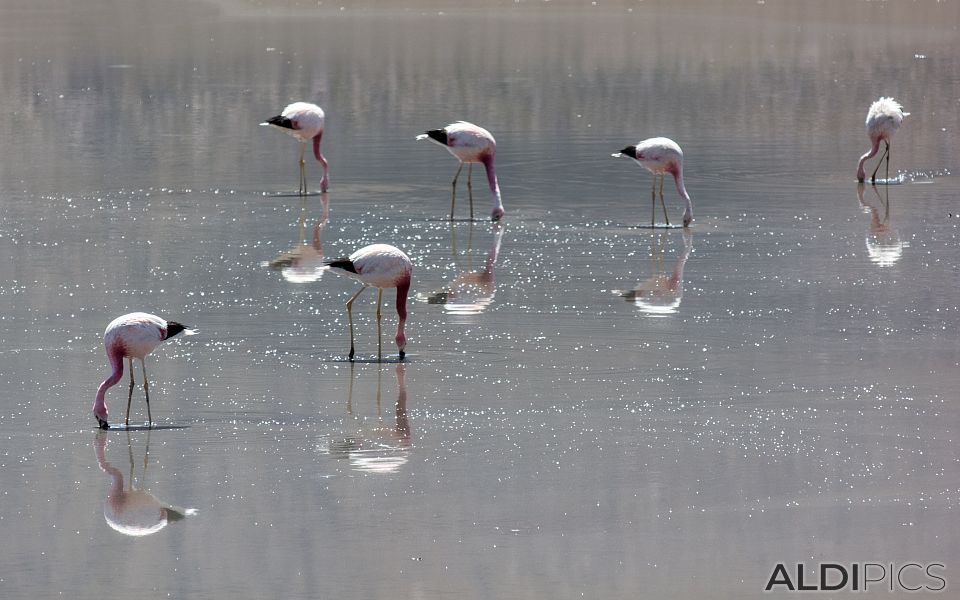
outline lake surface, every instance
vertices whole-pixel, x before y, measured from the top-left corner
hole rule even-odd
[[[8,408],[0,417],[0,596],[7,598],[791,598],[784,585],[763,593],[778,562],[816,579],[818,564],[935,565],[949,592],[960,585],[960,414],[958,132],[960,128],[960,10],[954,2],[555,2],[419,3],[85,2],[6,0],[0,4],[0,254],[0,391]],[[107,371],[102,334],[113,317],[140,309],[195,326],[201,334],[167,341],[148,358],[154,430],[146,431],[142,388],[134,391],[130,430],[98,431],[90,406]],[[375,294],[368,290],[355,304],[358,361],[351,365],[345,305],[357,282],[318,270],[319,263],[377,241],[405,249],[414,263],[406,361],[397,362],[393,301],[384,307],[384,361],[376,360]],[[464,173],[454,222],[447,221],[455,159],[414,136],[462,118],[493,131],[506,218],[492,225],[483,169],[474,174],[476,222],[469,222]],[[692,228],[649,228],[651,174],[611,152],[660,134],[680,142],[695,219]],[[297,197],[297,143],[258,124],[296,99],[319,103],[328,113],[323,149],[331,167],[329,194]],[[872,100],[893,95],[911,113],[892,143],[891,185],[857,187],[856,164],[869,145],[863,122]],[[888,578],[864,592],[845,589],[818,597],[892,598]],[[106,396],[116,425],[124,414],[125,379]],[[664,196],[672,222],[680,223],[682,204],[668,179]],[[939,587],[941,582],[909,570],[903,584]],[[321,168],[308,156],[307,181],[315,190]]]

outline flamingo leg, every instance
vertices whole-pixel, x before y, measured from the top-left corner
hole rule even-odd
[[[651,193],[651,227],[655,226],[655,220],[656,192],[656,184],[657,176],[655,172],[653,175]]]
[[[470,207],[470,220],[473,221],[474,219],[473,203],[472,188],[472,163],[468,163],[468,179],[467,184],[468,192]]]
[[[459,165],[458,169],[452,182],[452,191],[451,208],[449,220],[450,218],[451,222],[454,218],[454,211],[456,195],[456,189],[458,178],[462,170],[463,162],[461,161]]]
[[[889,176],[889,165],[891,152],[890,151],[890,143],[888,140],[886,143],[886,181],[888,184],[890,179]]]
[[[346,304],[350,331],[351,342],[350,351],[348,355],[348,360],[353,361],[355,352],[354,351],[354,330],[352,318],[352,305],[355,300],[366,288],[364,285],[357,293],[348,300]]]
[[[663,211],[667,227],[670,225],[666,207],[664,202],[663,189],[665,175],[662,172],[660,182],[660,194],[659,192],[660,201]]]
[[[889,178],[889,141],[884,140],[885,144],[884,152],[877,164],[876,168],[871,177],[871,183],[875,183],[876,173],[878,172],[879,168],[885,157],[887,158],[887,178]]]
[[[130,411],[132,399],[132,393],[134,388],[133,365],[133,360],[131,356],[128,360],[129,364],[130,382],[128,396],[128,404],[126,414],[125,425],[129,428],[129,421]]]
[[[299,195],[307,195],[307,189],[305,173],[305,163],[304,156],[305,146],[305,142],[300,142],[300,155],[299,159],[300,175],[300,184]]]
[[[148,414],[148,427],[152,428],[152,417],[150,409],[149,390],[148,381],[145,368],[145,360],[141,358],[142,373],[143,371],[144,387],[145,395]]]
[[[378,287],[378,294],[376,316],[377,321],[378,341],[378,360],[382,360],[382,352],[381,329],[381,309],[382,295],[383,289]]]

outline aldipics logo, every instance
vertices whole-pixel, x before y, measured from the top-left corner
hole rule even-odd
[[[941,563],[907,563],[903,564],[866,562],[849,564],[827,563],[820,563],[816,570],[808,571],[803,563],[788,566],[782,563],[776,565],[766,584],[764,591],[867,591],[884,589],[890,592],[943,592],[946,588],[945,565]]]

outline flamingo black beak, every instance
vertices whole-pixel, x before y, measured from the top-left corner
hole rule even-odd
[[[110,427],[107,421],[97,417],[99,428],[102,430],[109,430]]]
[[[620,155],[621,154],[630,158],[636,158],[636,146],[629,146],[620,151]]]
[[[400,350],[399,353],[399,360],[402,361],[405,359],[405,352],[402,350]]]

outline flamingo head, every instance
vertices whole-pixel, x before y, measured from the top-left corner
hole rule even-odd
[[[491,214],[491,220],[495,222],[500,220],[504,216],[505,212],[503,208],[499,206],[494,208]]]
[[[684,211],[683,218],[683,228],[689,227],[693,219],[691,211],[688,209]]]

